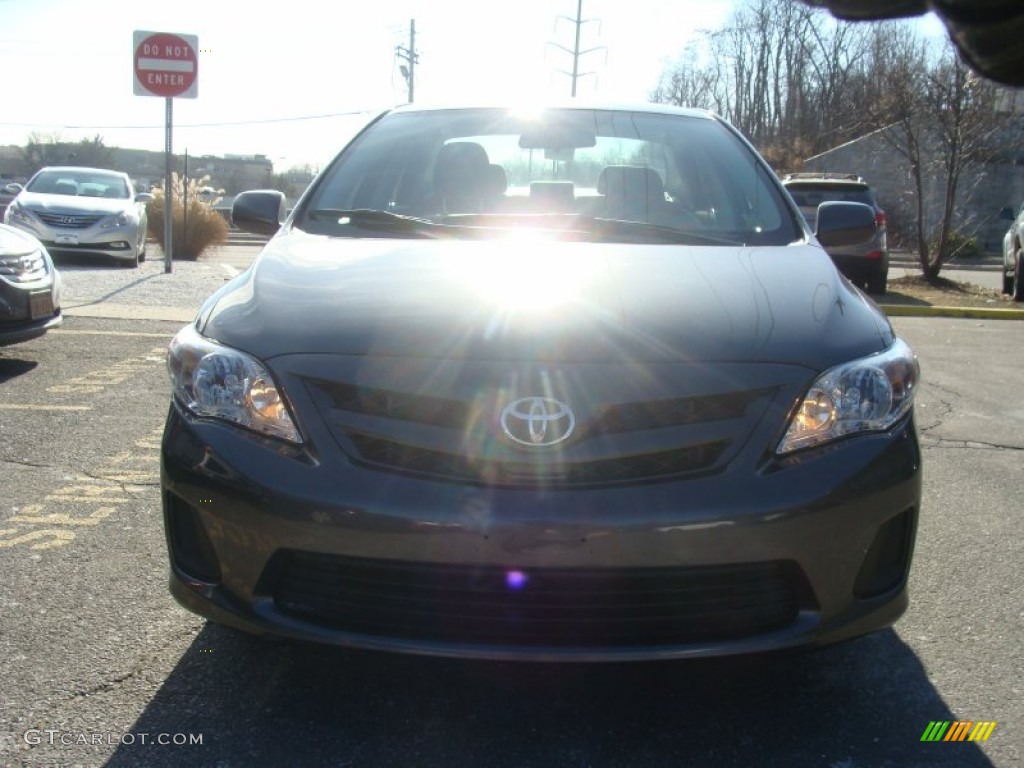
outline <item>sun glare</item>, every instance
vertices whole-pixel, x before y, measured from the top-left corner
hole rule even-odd
[[[592,279],[595,262],[592,254],[585,254],[571,244],[558,239],[558,235],[535,229],[521,228],[488,245],[486,256],[478,256],[460,265],[461,275],[475,293],[486,297],[505,311],[517,313],[547,313],[581,300],[586,288]]]

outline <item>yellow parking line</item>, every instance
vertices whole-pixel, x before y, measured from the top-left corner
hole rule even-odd
[[[59,412],[68,411],[84,411],[91,410],[93,406],[81,405],[63,405],[41,404],[0,404],[0,411],[4,410],[43,411],[55,411]]]

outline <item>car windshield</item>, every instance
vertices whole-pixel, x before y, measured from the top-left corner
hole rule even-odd
[[[338,236],[366,236],[390,230],[423,235],[477,236],[493,227],[535,227],[572,233],[577,238],[638,242],[690,242],[706,244],[786,244],[802,237],[788,213],[773,174],[738,136],[722,123],[707,116],[571,108],[524,114],[498,108],[394,112],[374,123],[335,159],[297,212],[295,225],[307,231]]]
[[[127,199],[130,193],[124,178],[114,175],[72,170],[46,170],[39,172],[28,184],[25,190],[35,193],[120,199]]]
[[[815,208],[823,202],[856,202],[870,205],[874,204],[870,190],[864,187],[852,186],[840,186],[825,184],[809,184],[802,183],[786,185],[788,190],[800,208],[810,206]]]

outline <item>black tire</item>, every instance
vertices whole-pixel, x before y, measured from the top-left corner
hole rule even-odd
[[[869,294],[876,295],[885,295],[887,292],[887,275],[883,274],[869,278],[866,285],[867,291]]]
[[[1003,280],[1002,287],[1002,294],[1012,294],[1013,290],[1013,279],[1007,272],[1003,272],[1002,276]]]

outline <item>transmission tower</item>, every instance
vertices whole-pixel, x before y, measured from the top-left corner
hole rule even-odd
[[[593,72],[579,72],[579,61],[582,56],[600,50],[607,50],[606,46],[601,45],[580,51],[581,35],[581,30],[584,24],[594,22],[601,23],[596,19],[582,19],[582,12],[583,0],[577,0],[577,11],[575,19],[564,15],[557,17],[556,22],[564,19],[574,25],[574,46],[571,50],[557,43],[551,42],[547,44],[557,48],[572,56],[572,71],[556,70],[571,77],[571,97],[577,97],[577,82],[579,78],[588,75],[597,75]]]

